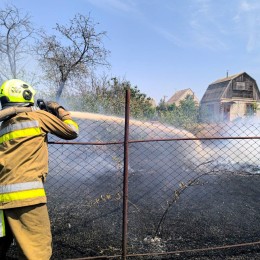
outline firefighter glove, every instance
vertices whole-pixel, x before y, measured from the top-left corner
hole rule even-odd
[[[47,101],[46,103],[47,109],[48,111],[60,119],[63,120],[71,119],[70,113],[60,105],[56,102],[51,101]]]

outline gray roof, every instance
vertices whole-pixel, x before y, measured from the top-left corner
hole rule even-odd
[[[216,101],[220,100],[223,96],[225,92],[232,80],[238,77],[243,74],[247,74],[248,75],[246,72],[242,72],[237,74],[236,74],[223,78],[217,80],[211,83],[208,87],[201,100],[201,103],[206,102]]]
[[[210,84],[210,85],[219,83],[227,81],[230,81],[239,76],[245,73],[246,72],[243,72],[236,74],[223,78],[217,80]]]

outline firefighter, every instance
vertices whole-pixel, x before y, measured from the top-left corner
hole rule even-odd
[[[43,184],[45,182],[48,170],[48,158],[47,135],[50,133],[67,140],[75,139],[78,135],[78,126],[76,122],[72,120],[70,113],[56,102],[46,102],[47,111],[41,110],[34,107],[34,100],[35,90],[28,84],[22,80],[12,79],[3,83],[0,89],[0,99],[3,112],[13,107],[16,112],[6,116],[1,125],[0,130],[0,237],[0,259],[5,259],[7,252],[14,238],[19,248],[20,255],[18,259],[43,260],[50,260],[52,253],[52,240],[49,217],[46,204],[47,200]]]

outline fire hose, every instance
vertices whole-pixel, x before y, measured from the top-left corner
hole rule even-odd
[[[38,99],[37,102],[37,107],[32,106],[28,107],[17,107],[19,106],[9,107],[2,110],[0,110],[0,121],[2,121],[6,119],[11,116],[15,115],[19,113],[26,112],[31,112],[40,109],[40,110],[44,110],[48,112],[50,112],[44,100],[42,99]]]

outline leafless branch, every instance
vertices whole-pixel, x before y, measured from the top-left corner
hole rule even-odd
[[[22,12],[13,5],[7,5],[4,9],[0,10],[0,56],[2,60],[5,60],[9,67],[3,66],[0,67],[1,72],[0,73],[2,77],[7,78],[14,77],[12,78],[17,78],[21,72],[23,68],[19,68],[19,63],[23,58],[29,52],[28,43],[34,32],[34,30],[31,24],[29,14],[22,14]]]
[[[67,81],[72,79],[76,76],[87,74],[90,69],[98,65],[109,65],[106,59],[109,52],[103,47],[102,38],[106,35],[105,31],[97,33],[95,29],[96,24],[89,18],[91,17],[78,14],[70,21],[69,25],[64,25],[56,24],[55,31],[56,31],[55,35],[46,35],[45,33],[41,35],[41,40],[38,46],[37,50],[40,62],[46,75],[50,78],[57,78],[58,89],[56,95],[56,99],[59,100]]]

